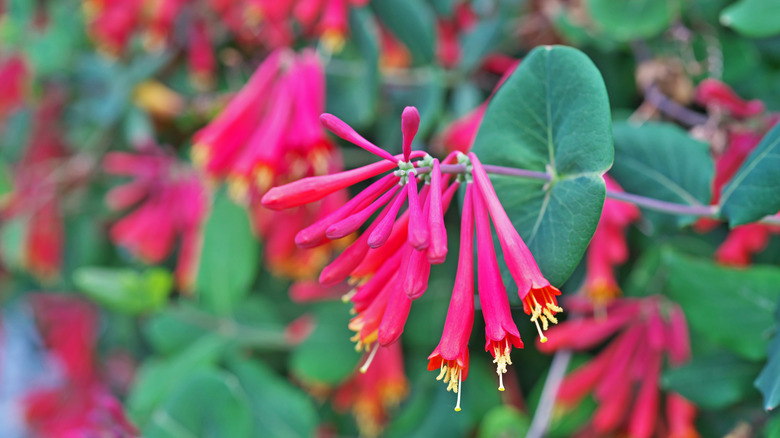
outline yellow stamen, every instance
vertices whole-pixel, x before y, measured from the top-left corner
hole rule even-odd
[[[357,290],[353,288],[354,289],[352,289],[341,297],[342,302],[346,303],[350,301],[354,296],[357,292]]]
[[[505,389],[503,383],[503,374],[507,372],[507,365],[512,365],[511,359],[509,355],[511,351],[511,347],[509,344],[508,340],[504,340],[505,346],[503,352],[501,350],[499,345],[494,345],[494,359],[493,363],[497,364],[497,373],[499,377],[499,384],[498,391],[504,391]]]
[[[445,376],[447,373],[448,368],[445,363],[442,363],[442,365],[440,369],[440,373],[436,379],[437,380],[442,380]]]

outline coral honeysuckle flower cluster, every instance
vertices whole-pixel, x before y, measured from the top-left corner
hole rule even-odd
[[[195,164],[212,179],[228,181],[230,197],[250,208],[255,232],[265,240],[265,258],[271,270],[280,275],[300,279],[313,277],[340,244],[323,244],[312,250],[302,250],[294,245],[294,237],[298,230],[329,214],[345,202],[347,195],[345,190],[337,190],[316,202],[283,212],[273,212],[263,208],[258,201],[270,187],[307,177],[323,175],[341,171],[343,167],[340,153],[319,124],[319,116],[324,110],[326,94],[324,69],[315,51],[305,50],[298,54],[288,49],[278,49],[270,54],[257,69],[247,83],[231,100],[218,117],[194,135],[192,153]]]
[[[576,407],[588,393],[592,393],[599,405],[589,427],[596,436],[608,436],[616,432],[638,438],[648,438],[654,436],[698,438],[694,423],[696,412],[695,406],[680,395],[670,391],[665,394],[665,416],[660,414],[662,399],[658,384],[665,357],[671,367],[677,367],[689,361],[691,356],[686,318],[680,307],[656,295],[645,298],[621,298],[614,301],[607,307],[606,317],[599,314],[593,304],[579,297],[571,297],[567,302],[568,310],[586,316],[568,320],[549,331],[551,342],[536,345],[543,352],[553,352],[564,348],[579,351],[592,349],[615,335],[593,359],[575,370],[564,379],[557,394],[557,401],[565,407]]]
[[[439,378],[460,396],[460,384],[468,375],[468,340],[472,330],[474,311],[473,282],[475,269],[473,243],[476,229],[476,266],[478,295],[486,327],[486,350],[493,356],[501,391],[512,348],[523,348],[523,343],[511,314],[507,293],[499,270],[491,227],[493,223],[508,268],[517,285],[523,308],[537,328],[542,342],[547,341],[544,332],[562,310],[556,301],[560,292],[544,278],[531,253],[504,211],[485,169],[475,154],[451,153],[441,161],[411,147],[421,119],[416,108],[407,106],[402,115],[403,153],[395,156],[371,143],[338,118],[330,114],[323,114],[320,121],[334,134],[380,157],[382,161],[355,169],[329,175],[309,177],[270,189],[262,198],[262,205],[275,210],[294,208],[317,201],[330,194],[379,175],[384,175],[342,206],[298,233],[295,240],[300,247],[311,248],[354,234],[376,213],[375,218],[361,235],[322,271],[319,280],[322,285],[333,285],[349,279],[356,287],[343,298],[352,304],[355,315],[349,325],[355,333],[356,350],[369,353],[361,371],[365,372],[378,355],[377,351],[392,345],[401,336],[413,301],[425,293],[432,264],[442,264],[449,252],[443,218],[458,188],[465,186],[458,272],[440,344],[429,357],[429,369],[439,370]]]

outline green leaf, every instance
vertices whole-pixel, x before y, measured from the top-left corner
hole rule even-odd
[[[693,139],[682,129],[673,124],[649,122],[637,127],[627,123],[616,123],[614,127],[615,161],[610,173],[626,192],[670,202],[688,205],[707,205],[711,198],[711,181],[713,177],[714,167],[708,145]],[[658,227],[688,225],[697,219],[692,216],[675,216],[643,209],[643,216]]]
[[[722,409],[750,397],[757,395],[752,383],[760,368],[759,364],[746,361],[726,352],[721,351],[693,358],[691,362],[681,367],[668,370],[664,373],[662,380],[662,386],[666,389],[675,391],[701,408],[706,409]]]
[[[525,436],[530,426],[530,421],[527,416],[511,406],[502,405],[494,408],[486,415],[480,426],[477,437],[480,438],[507,438]]]
[[[292,373],[305,382],[336,386],[345,379],[354,371],[361,355],[355,352],[354,345],[349,339],[353,333],[348,329],[349,313],[345,304],[338,302],[320,304],[315,313],[316,326],[313,332],[307,339],[294,349],[290,357],[289,367]]]
[[[10,220],[3,224],[2,228],[0,228],[0,254],[2,257],[3,264],[14,269],[22,269],[25,262],[24,258],[25,242],[25,237],[27,233],[28,224],[21,216]]]
[[[197,370],[211,367],[218,361],[229,342],[217,334],[210,334],[201,338],[185,350],[174,356],[165,359],[155,358],[146,360],[138,371],[135,381],[127,400],[128,411],[136,423],[142,425],[151,419],[152,413],[168,396],[177,385]]]
[[[248,396],[238,385],[235,376],[214,370],[201,370],[187,375],[161,407],[154,412],[151,423],[143,430],[143,436],[151,438],[182,438],[187,437],[220,438],[228,437],[237,438],[256,436],[253,432]]]
[[[780,4],[775,0],[742,0],[730,6],[723,10],[720,16],[720,22],[725,26],[733,28],[742,35],[754,38],[762,38],[780,34]]]
[[[492,99],[476,139],[473,150],[483,163],[540,171],[552,171],[555,178],[548,185],[539,180],[495,175],[490,178],[507,213],[531,250],[543,273],[553,284],[560,285],[568,278],[581,259],[599,220],[605,196],[605,186],[601,176],[611,166],[613,155],[610,114],[606,91],[601,75],[586,55],[573,48],[556,46],[535,48],[525,59]]]
[[[421,0],[408,0],[400,2],[393,0],[371,0],[371,7],[382,22],[409,50],[415,64],[427,64],[432,62],[434,57],[435,27],[435,16],[429,5]]]
[[[128,314],[136,314],[161,309],[164,305],[173,288],[173,278],[167,270],[160,268],[149,269],[142,273],[126,268],[110,268],[85,267],[75,270],[73,277],[74,283],[83,293],[100,304],[112,310]]]
[[[231,202],[223,190],[216,197],[211,214],[205,226],[204,241],[196,287],[203,304],[219,314],[231,314],[247,293],[256,274],[259,265],[258,256],[258,246],[252,233],[249,220],[244,209]]]
[[[10,194],[13,190],[13,180],[12,175],[8,167],[4,164],[0,164],[0,204],[2,204],[5,197]]]
[[[673,0],[587,0],[587,7],[589,15],[603,32],[616,40],[625,42],[637,39],[649,38],[657,35],[666,30],[679,13],[679,1]]]
[[[768,349],[769,359],[758,377],[754,383],[756,388],[760,390],[764,398],[764,407],[767,411],[773,409],[780,405],[780,336],[776,335],[770,344]]]
[[[723,190],[721,198],[721,213],[727,218],[731,227],[756,221],[766,215],[774,214],[780,211],[780,156],[780,124],[776,124],[764,137],[759,144],[746,159],[729,183]]]
[[[230,362],[229,368],[234,372],[240,385],[249,398],[256,431],[262,431],[264,436],[283,437],[299,437],[304,438],[316,436],[316,428],[319,421],[315,407],[309,397],[297,388],[291,385],[259,361],[235,360]]]
[[[698,334],[742,357],[752,360],[764,359],[772,328],[775,323],[773,314],[780,295],[780,268],[765,266],[737,269],[720,266],[709,260],[699,260],[681,255],[672,251],[665,251],[662,256],[663,264],[668,271],[667,294],[682,307],[690,325]]]

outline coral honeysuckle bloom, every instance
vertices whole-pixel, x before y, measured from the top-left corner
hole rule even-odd
[[[478,190],[495,227],[498,238],[502,248],[506,264],[518,287],[518,294],[523,303],[525,313],[531,315],[531,321],[535,323],[542,343],[547,341],[542,329],[547,330],[550,322],[557,323],[556,313],[564,311],[558,305],[556,296],[560,295],[560,291],[549,283],[542,274],[532,254],[514,227],[503,208],[499,200],[487,174],[478,158],[473,153],[469,153],[468,157],[473,168],[474,184]]]
[[[663,421],[660,403],[662,395],[658,385],[665,357],[671,366],[680,366],[689,360],[690,352],[684,315],[677,305],[657,296],[638,299],[617,298],[609,306],[606,315],[596,316],[593,304],[583,305],[586,301],[581,297],[570,304],[574,309],[585,310],[591,305],[586,317],[565,322],[549,330],[551,342],[537,345],[543,351],[550,352],[565,349],[583,350],[593,348],[617,333],[608,344],[590,361],[569,374],[562,383],[558,395],[558,401],[565,406],[576,406],[589,392],[600,405],[594,415],[591,427],[599,436],[620,433],[639,438],[649,438],[657,435],[659,428],[679,437],[697,437],[694,426],[695,408],[686,400],[674,393],[667,392],[666,421],[668,425],[659,426]]]
[[[468,183],[464,200],[461,228],[461,246],[455,283],[441,339],[438,345],[428,358],[428,370],[441,370],[437,380],[442,380],[448,384],[447,391],[451,390],[458,394],[455,410],[460,412],[461,384],[468,376],[469,362],[468,342],[472,331],[474,317],[473,262],[474,217],[473,206],[473,185]]]
[[[499,377],[499,390],[504,391],[503,380],[503,374],[507,372],[507,366],[512,364],[510,356],[512,347],[522,348],[523,344],[516,326],[512,318],[507,295],[499,270],[493,242],[487,210],[484,204],[481,193],[474,187],[472,196],[474,208],[477,242],[478,293],[485,323],[486,340],[485,351],[489,351],[493,356],[497,367],[496,371]]]
[[[103,166],[107,173],[133,177],[132,181],[112,189],[106,196],[106,202],[111,209],[124,210],[136,205],[134,210],[116,222],[110,230],[110,237],[115,243],[126,248],[134,255],[147,263],[160,263],[173,252],[176,240],[181,240],[176,271],[176,277],[179,288],[191,291],[195,281],[202,243],[202,227],[208,210],[209,194],[195,170],[178,161],[155,145],[147,145],[140,153],[112,152],[104,157]]]

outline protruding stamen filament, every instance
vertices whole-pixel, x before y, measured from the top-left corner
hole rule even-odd
[[[533,319],[540,337],[540,342],[545,343],[547,342],[547,339],[542,330],[537,319]]]
[[[457,412],[461,411],[460,403],[461,401],[461,395],[462,375],[462,371],[460,368],[458,371],[458,378],[457,397],[457,401],[456,406],[454,410]]]
[[[379,343],[376,343],[370,353],[366,361],[362,367],[360,368],[360,372],[362,373],[366,373],[372,362],[374,358],[379,347]]]
[[[357,293],[357,289],[355,288],[352,289],[341,297],[342,302],[346,303],[350,301],[355,294]]]

